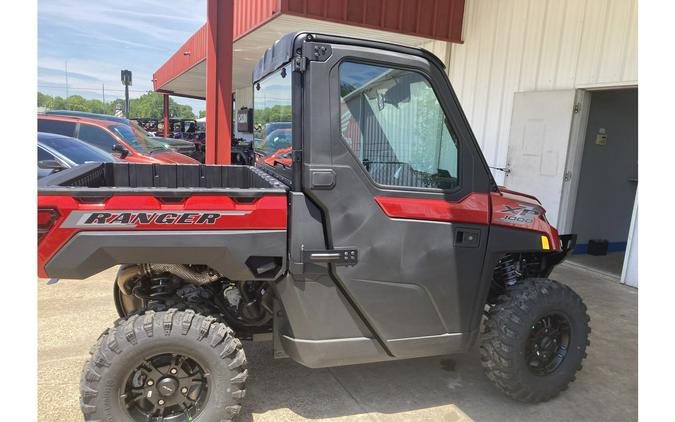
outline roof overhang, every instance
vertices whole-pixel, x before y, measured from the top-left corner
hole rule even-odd
[[[288,32],[304,31],[339,34],[412,46],[417,46],[431,40],[461,42],[461,31],[464,8],[464,0],[291,0],[235,0],[232,90],[251,86],[253,69],[268,47]],[[153,74],[154,91],[185,97],[204,99],[206,95],[206,68],[207,28],[205,24],[183,44],[173,56]]]

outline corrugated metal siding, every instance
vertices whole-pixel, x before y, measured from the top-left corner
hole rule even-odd
[[[159,90],[165,84],[187,70],[204,60],[206,56],[207,32],[207,27],[205,23],[200,29],[196,32],[168,59],[153,75],[153,90]],[[189,55],[183,54],[189,51]]]
[[[465,9],[463,44],[447,44],[450,51],[448,74],[489,164],[503,167],[506,161],[510,123],[514,93],[520,91],[566,89],[592,85],[637,83],[637,0],[468,0]],[[499,183],[503,175],[496,173]],[[432,44],[430,49],[439,55]]]
[[[233,39],[236,40],[281,14],[285,14],[382,30],[452,42],[461,42],[462,26],[465,0],[232,0],[234,4]],[[153,74],[154,90],[160,90],[167,83],[206,58],[206,43],[207,31],[205,25],[192,36]],[[190,51],[190,55],[184,55],[184,51]],[[289,28],[289,30],[298,30],[303,28]]]
[[[186,41],[153,75],[153,85],[155,90],[161,89],[163,85],[170,81],[206,58],[207,44],[207,29],[205,23],[201,28]],[[280,0],[234,0],[233,40],[236,40],[252,30],[276,16],[280,10]],[[184,55],[184,51],[190,51],[190,55]]]
[[[281,0],[282,13],[317,19],[397,32],[405,34],[453,42],[461,42],[462,26],[462,20],[465,0]]]
[[[253,106],[253,100],[252,87],[247,87],[235,90],[235,98],[237,110],[243,107],[252,108]]]
[[[449,57],[450,48],[450,44],[446,42],[442,41],[434,40],[419,45],[419,47],[423,48],[429,51],[438,57],[441,61],[447,65]]]
[[[272,18],[281,11],[280,0],[234,0],[234,10],[233,39],[235,40],[244,35],[258,26]]]

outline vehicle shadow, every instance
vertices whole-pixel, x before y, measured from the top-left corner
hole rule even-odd
[[[522,411],[522,405],[507,400],[483,375],[477,352],[461,356],[424,358],[322,369],[307,368],[289,359],[272,359],[272,342],[258,343],[245,342],[244,346],[249,362],[249,379],[247,383],[247,394],[238,421],[271,420],[323,419],[353,416],[355,420],[365,419],[372,420],[382,416],[387,420],[413,420],[472,421],[471,415],[477,409],[495,405],[510,408],[515,415]],[[499,413],[494,415],[496,420],[501,420],[504,415]]]

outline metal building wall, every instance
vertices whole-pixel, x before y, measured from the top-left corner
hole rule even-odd
[[[282,13],[359,26],[396,32],[405,34],[454,42],[461,42],[462,20],[465,0],[279,0]]]
[[[465,7],[463,44],[447,44],[449,51],[448,74],[489,164],[500,167],[506,162],[512,105],[515,92],[523,91],[580,88],[592,86],[637,84],[637,0],[468,0]],[[503,175],[496,171],[495,176],[499,183],[503,183]],[[434,42],[422,47],[434,48]]]
[[[253,97],[252,99],[253,94],[252,92],[253,90],[252,86],[234,90],[235,97],[236,101],[236,106],[238,110],[242,107],[253,108]]]

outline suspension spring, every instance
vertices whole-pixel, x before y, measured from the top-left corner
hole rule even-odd
[[[503,286],[511,286],[515,284],[518,280],[520,275],[517,269],[516,261],[513,256],[507,255],[500,259],[497,264],[495,268],[494,275],[494,280]]]
[[[175,288],[174,290],[173,284],[170,278],[166,277],[156,277],[151,280],[151,284],[149,288],[150,291],[148,295],[148,306],[158,305],[164,302],[165,300],[173,295]]]

